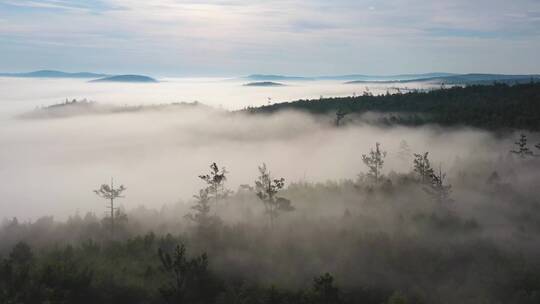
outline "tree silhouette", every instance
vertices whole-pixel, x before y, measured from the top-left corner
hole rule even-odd
[[[284,186],[285,178],[272,179],[270,172],[267,169],[266,164],[263,163],[263,165],[258,167],[260,175],[255,182],[255,189],[257,197],[264,203],[265,211],[269,216],[271,228],[273,227],[275,218],[282,212],[294,211],[294,207],[291,205],[291,201],[282,197],[276,197],[276,195]]]
[[[209,190],[208,188],[199,190],[199,195],[193,195],[196,200],[196,204],[191,207],[192,210],[194,210],[194,213],[190,213],[185,216],[188,219],[196,223],[200,227],[208,227],[210,224],[213,218],[210,214],[211,207],[210,206],[210,198],[208,194]]]
[[[428,156],[429,152],[425,152],[424,154],[419,154],[415,153],[414,156],[414,172],[415,172],[419,175],[421,183],[426,183],[431,181],[431,178],[434,173],[433,169],[431,167],[430,162]]]
[[[103,183],[99,189],[94,191],[97,195],[109,201],[110,203],[106,208],[110,210],[111,231],[111,235],[114,236],[114,227],[115,211],[118,209],[114,205],[115,199],[119,198],[123,198],[122,194],[126,189],[122,184],[118,188],[114,188],[114,182],[111,177],[111,185],[104,184]]]
[[[524,133],[520,134],[520,139],[514,143],[516,147],[515,151],[514,149],[509,152],[516,154],[522,159],[524,159],[530,156],[533,156],[533,152],[528,148],[527,143],[527,137]]]
[[[30,302],[34,295],[29,292],[33,286],[31,278],[32,274],[32,267],[34,263],[34,255],[29,245],[23,242],[18,242],[13,248],[8,259],[4,259],[0,260],[0,303],[25,303]]]
[[[341,126],[341,122],[345,117],[345,116],[350,113],[344,111],[340,108],[336,113],[336,127],[340,127]]]
[[[204,284],[208,276],[208,256],[204,253],[199,256],[189,259],[186,254],[186,249],[184,244],[178,244],[172,254],[166,252],[161,248],[158,249],[158,254],[164,271],[169,277],[168,283],[159,289],[159,290],[164,299],[169,303],[191,303],[198,302],[205,292],[204,288]]]
[[[434,200],[440,203],[445,203],[452,202],[450,195],[452,186],[448,184],[445,184],[446,174],[442,172],[441,166],[439,166],[439,173],[431,173],[431,179],[429,187],[424,188],[426,192],[431,195]]]
[[[377,183],[379,182],[382,176],[381,172],[384,164],[384,159],[386,156],[386,151],[382,151],[380,147],[380,143],[376,143],[375,150],[371,149],[369,155],[363,154],[362,159],[364,163],[368,167],[368,171],[367,175]]]
[[[327,304],[336,304],[341,302],[340,297],[339,290],[334,284],[334,278],[328,272],[323,275],[315,278],[313,284],[313,291],[315,296],[314,303]]]
[[[208,174],[199,175],[199,178],[207,183],[207,195],[209,199],[213,199],[216,206],[219,201],[226,198],[231,192],[231,191],[225,188],[225,184],[227,177],[228,172],[224,166],[220,170],[215,162],[210,165],[210,173]]]

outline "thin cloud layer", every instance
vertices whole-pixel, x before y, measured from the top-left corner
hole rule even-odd
[[[479,71],[516,73],[537,71],[540,65],[534,58],[535,51],[540,45],[540,2],[530,0],[510,1],[432,1],[420,0],[308,1],[304,0],[286,1],[184,1],[172,0],[138,1],[133,0],[71,1],[56,0],[34,1],[0,0],[0,51],[6,59],[0,65],[1,70],[24,70],[39,67],[77,69],[97,69],[111,71],[146,71],[171,75],[194,74],[233,74],[259,72],[307,74],[364,72],[369,73],[385,73],[442,70],[458,72]]]

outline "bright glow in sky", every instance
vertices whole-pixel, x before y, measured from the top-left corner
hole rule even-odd
[[[27,71],[47,68],[71,71],[93,71],[115,73],[145,73],[153,75],[236,75],[252,73],[269,73],[309,75],[358,73],[369,74],[387,74],[441,71],[450,72],[540,73],[538,54],[540,47],[540,0],[333,0],[78,0],[0,0],[0,71]]]

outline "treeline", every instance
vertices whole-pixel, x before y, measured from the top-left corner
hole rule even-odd
[[[295,110],[324,115],[336,115],[338,119],[344,114],[361,114],[369,112],[374,112],[384,114],[376,122],[383,125],[398,125],[415,126],[427,124],[437,124],[445,126],[469,126],[492,130],[522,129],[535,130],[540,130],[540,83],[536,82],[512,85],[505,84],[458,86],[425,92],[421,91],[375,96],[368,92],[356,97],[322,98],[314,100],[303,100],[273,104],[256,108],[248,108],[243,111],[250,113],[272,113],[285,110]]]
[[[384,289],[368,288],[345,292],[336,286],[333,276],[327,273],[315,277],[306,288],[296,290],[289,288],[259,285],[244,279],[232,278],[225,280],[209,269],[210,258],[205,253],[198,255],[188,254],[186,247],[180,238],[169,235],[162,237],[150,233],[123,241],[108,242],[100,244],[89,240],[77,246],[58,247],[43,253],[38,254],[24,242],[18,243],[0,264],[0,302],[5,304],[18,303],[30,304],[37,303],[75,303],[79,304],[112,303],[119,304],[150,303],[217,303],[221,304],[240,303],[383,303],[401,303],[407,299],[404,294]]]

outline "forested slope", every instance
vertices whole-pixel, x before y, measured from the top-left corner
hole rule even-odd
[[[305,111],[315,114],[333,114],[340,112],[351,114],[361,114],[369,112],[384,113],[379,122],[383,124],[418,125],[429,124],[438,124],[446,126],[460,126],[464,125],[493,130],[508,129],[519,129],[540,130],[540,83],[529,83],[510,86],[505,84],[481,85],[462,87],[455,87],[425,92],[412,92],[401,94],[389,94],[378,96],[367,94],[355,97],[323,98],[316,100],[301,100],[274,104],[257,108],[249,108],[245,110],[251,113],[272,113],[285,110],[294,110]]]

